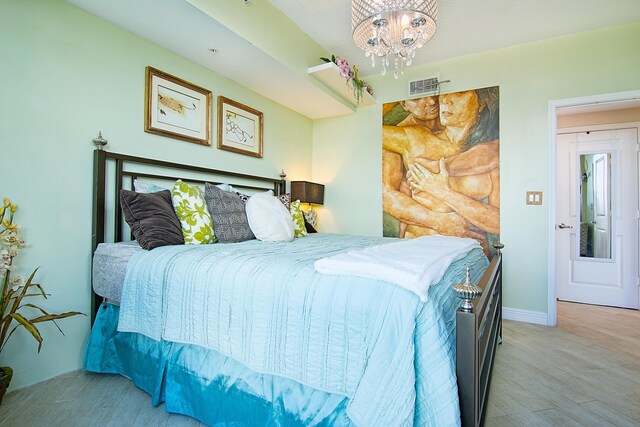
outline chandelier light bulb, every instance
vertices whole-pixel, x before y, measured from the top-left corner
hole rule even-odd
[[[352,0],[352,19],[353,39],[356,45],[364,50],[366,56],[372,58],[372,66],[375,66],[375,56],[380,57],[382,65],[382,75],[386,74],[386,70],[390,63],[390,57],[394,58],[394,75],[396,79],[403,74],[404,66],[410,66],[415,55],[415,50],[421,47],[432,38],[436,31],[437,7],[437,0]]]

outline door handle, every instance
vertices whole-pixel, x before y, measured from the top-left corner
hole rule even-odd
[[[563,224],[565,223],[561,223],[556,226],[560,229],[572,229],[573,227],[574,226]]]

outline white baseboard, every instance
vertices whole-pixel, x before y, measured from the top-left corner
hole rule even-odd
[[[532,311],[520,309],[511,308],[503,307],[503,319],[507,320],[511,320],[530,323],[543,325],[547,325],[547,313],[543,312]]]

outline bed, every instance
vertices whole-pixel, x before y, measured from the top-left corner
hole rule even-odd
[[[164,402],[168,411],[190,415],[209,425],[459,425],[482,425],[496,346],[501,334],[501,253],[489,262],[479,249],[452,263],[440,281],[430,287],[426,303],[401,288],[379,280],[321,275],[312,267],[315,261],[336,253],[378,245],[389,239],[369,237],[317,234],[286,244],[267,244],[254,240],[236,244],[186,245],[144,251],[128,241],[119,210],[116,194],[135,178],[176,179],[195,174],[194,182],[214,181],[213,177],[238,180],[234,185],[255,190],[268,188],[282,194],[287,186],[283,176],[275,179],[175,164],[95,150],[94,237],[95,259],[92,296],[95,318],[83,365],[88,371],[123,374],[152,396],[153,405]],[[467,267],[484,292],[471,311],[456,310],[460,302],[450,285],[462,281]],[[137,309],[119,301],[142,300]]]

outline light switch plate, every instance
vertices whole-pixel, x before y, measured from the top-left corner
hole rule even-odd
[[[541,205],[542,203],[542,192],[540,191],[527,191],[526,194],[526,204],[529,205]]]

